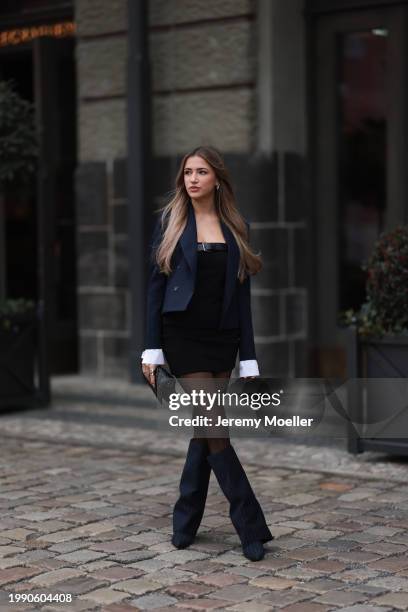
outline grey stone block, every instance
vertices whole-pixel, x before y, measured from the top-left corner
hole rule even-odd
[[[293,334],[306,334],[307,324],[307,309],[306,296],[304,292],[296,292],[285,295],[286,324],[286,333],[290,335]]]
[[[107,223],[107,190],[106,167],[105,162],[88,162],[78,166],[75,177],[76,185],[76,197],[77,225],[103,225]]]
[[[254,11],[254,0],[224,0],[220,3],[219,0],[178,0],[174,3],[167,0],[149,0],[149,22],[151,26],[167,25],[197,21],[210,18],[214,19],[233,16],[246,15]]]
[[[79,94],[80,98],[95,98],[107,96],[121,95],[125,95],[126,91],[126,69],[127,47],[127,36],[124,35],[120,37],[80,41],[78,43],[76,52],[79,90]]]
[[[77,233],[78,265],[79,286],[95,286],[106,285],[109,283],[108,272],[109,256],[108,249],[108,239],[106,231],[88,231]]]
[[[255,93],[253,88],[244,86],[230,90],[217,90],[183,93],[176,93],[172,95],[153,95],[153,149],[154,155],[174,155],[183,154],[192,148],[202,144],[210,144],[225,152],[249,152],[254,146],[254,117]]]
[[[122,330],[127,329],[126,296],[124,290],[117,293],[97,293],[81,294],[79,304],[79,314],[80,326],[82,329],[95,330]]]
[[[82,374],[90,372],[96,372],[98,364],[97,351],[97,339],[96,334],[92,336],[88,335],[80,335],[80,370]]]
[[[77,24],[77,33],[78,37],[115,32],[127,29],[127,0],[75,0],[75,20]]]
[[[280,341],[280,342],[264,344],[260,343],[257,343],[256,348],[257,359],[260,366],[262,376],[267,377],[273,377],[278,378],[283,377],[287,377],[289,373],[289,349],[288,342]]]
[[[251,244],[256,252],[260,251],[263,263],[263,267],[256,277],[258,287],[277,289],[288,287],[288,230],[284,228],[276,228],[274,229],[251,229]]]
[[[277,154],[267,156],[263,155],[235,154],[226,153],[224,157],[226,166],[230,173],[239,209],[250,221],[273,221],[277,219],[278,209],[278,175]],[[252,240],[253,232],[251,231],[250,239]]]
[[[79,156],[81,162],[90,161],[108,160],[127,156],[127,139],[126,128],[127,124],[126,115],[127,104],[125,98],[112,99],[98,100],[79,104]]]
[[[121,337],[104,337],[103,342],[103,373],[105,376],[109,376],[126,379],[129,379],[129,339]]]
[[[200,27],[152,32],[150,38],[150,47],[153,91],[170,91],[176,89],[189,89],[197,87],[224,86],[239,83],[246,83],[254,81],[256,76],[255,57],[255,47],[253,43],[254,27],[251,21],[239,21],[237,22],[204,24]]]
[[[128,238],[115,238],[114,243],[114,285],[117,287],[122,287],[126,288],[129,287],[129,267],[128,244]]]
[[[280,297],[277,295],[265,296],[252,294],[251,300],[253,320],[254,332],[256,336],[275,336],[279,334],[281,321],[280,310]]]
[[[113,229],[115,234],[128,234],[128,207],[127,203],[123,203],[112,206]]]
[[[305,162],[302,156],[293,152],[288,152],[284,154],[284,175],[285,209],[285,221],[305,221],[308,215],[306,193],[306,181]]]
[[[113,172],[113,196],[116,200],[116,198],[127,198],[127,158],[114,159]]]

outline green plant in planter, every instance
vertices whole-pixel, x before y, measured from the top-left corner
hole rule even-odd
[[[358,333],[362,336],[376,336],[380,337],[386,334],[408,334],[408,226],[400,226],[387,233],[383,233],[375,244],[371,255],[368,261],[362,268],[367,272],[366,289],[366,301],[357,312],[352,309],[342,312],[341,323],[347,325],[356,325]]]
[[[17,321],[21,320],[25,317],[35,315],[35,303],[33,300],[29,300],[22,298],[12,299],[0,300],[0,331],[13,332],[16,328],[18,332],[18,325],[15,325]]]
[[[38,148],[34,117],[34,108],[32,104],[23,98],[16,92],[14,82],[10,81],[0,81],[0,185],[17,180],[25,182],[33,176],[35,170],[38,153]]]
[[[0,301],[5,299],[6,258],[5,245],[5,229],[3,203],[3,197],[6,185],[11,185],[19,187],[23,184],[28,184],[35,175],[36,164],[39,151],[34,114],[34,106],[28,101],[23,99],[17,92],[13,80],[0,81]]]

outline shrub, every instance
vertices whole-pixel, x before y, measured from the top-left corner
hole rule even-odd
[[[368,261],[363,267],[367,274],[366,287],[366,301],[358,311],[350,310],[346,311],[343,316],[343,322],[347,324],[355,324],[360,335],[376,335],[408,333],[408,226],[400,226],[387,233],[383,233],[375,244],[371,255]]]
[[[36,161],[38,154],[38,148],[34,117],[34,109],[32,104],[22,98],[15,90],[14,81],[0,81],[0,184],[15,180],[26,181],[33,175],[36,165]]]

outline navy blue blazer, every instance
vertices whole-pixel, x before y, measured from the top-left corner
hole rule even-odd
[[[161,315],[166,312],[181,311],[186,309],[193,294],[195,283],[197,252],[197,229],[194,209],[190,200],[188,207],[188,218],[187,223],[173,253],[171,263],[172,271],[169,276],[160,271],[154,257],[162,236],[160,218],[157,219],[151,242],[151,255],[149,279],[147,290],[147,319],[145,347],[149,349],[158,349],[162,347],[161,334]],[[237,277],[239,262],[239,249],[233,234],[226,224],[221,220],[222,233],[228,246],[225,285],[219,329],[240,328],[239,361],[256,360],[251,307],[250,277],[248,274],[242,284]],[[247,225],[249,231],[249,224],[246,220]]]

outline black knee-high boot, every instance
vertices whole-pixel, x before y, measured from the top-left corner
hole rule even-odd
[[[190,545],[193,541],[200,524],[204,512],[208,489],[211,470],[209,463],[207,462],[208,448],[206,441],[194,438],[190,440],[186,459],[179,486],[180,496],[174,507],[173,516],[173,534],[172,543],[178,548],[184,548]]]
[[[239,536],[245,555],[252,560],[258,560],[262,558],[264,553],[262,544],[273,539],[272,535],[266,523],[262,509],[253,491],[243,468],[232,445],[230,444],[220,452],[208,454],[207,460],[214,472],[218,482],[230,505],[230,518]]]

